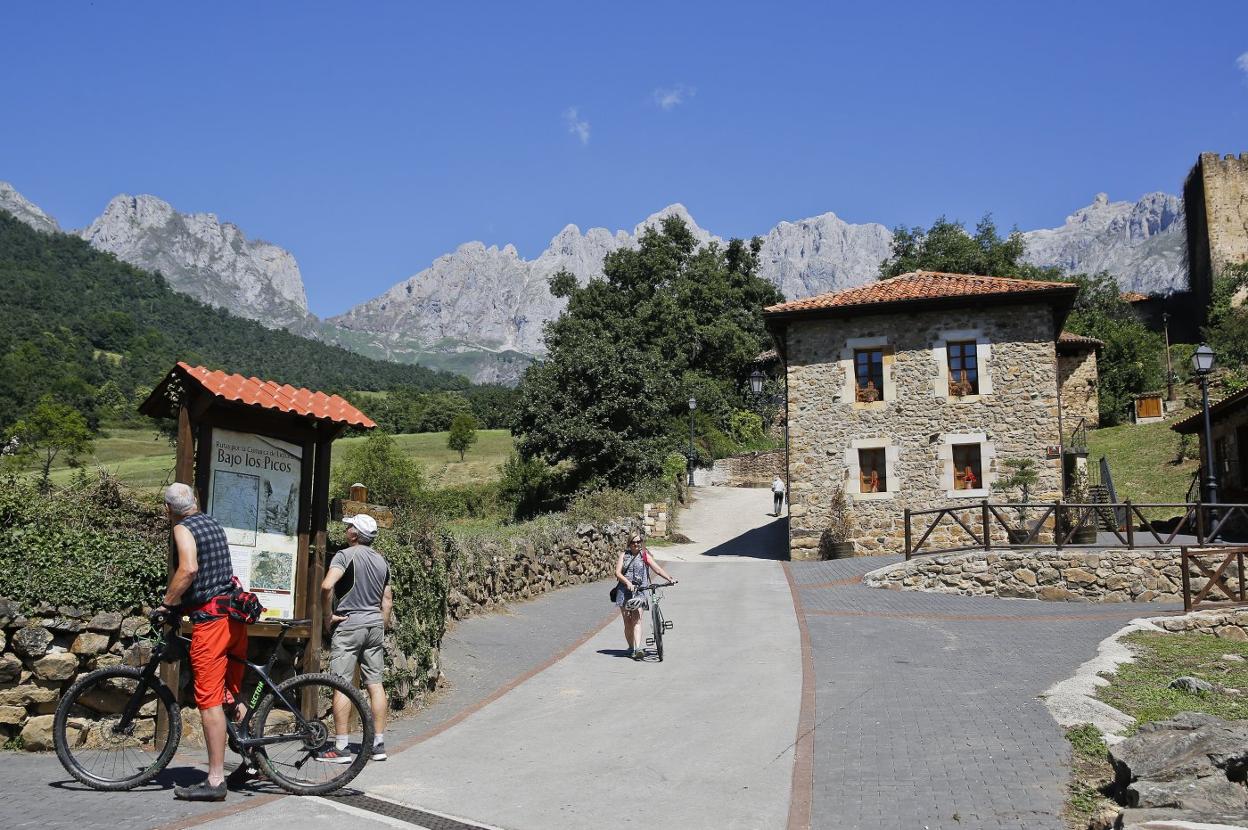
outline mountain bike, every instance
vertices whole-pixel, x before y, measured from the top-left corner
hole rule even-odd
[[[665,632],[674,629],[674,623],[664,617],[660,608],[661,594],[658,589],[670,587],[678,583],[675,581],[667,583],[653,583],[647,586],[637,588],[636,593],[647,591],[651,592],[650,608],[652,620],[652,636],[646,640],[646,644],[654,646],[658,660],[662,662],[664,658],[663,636]]]
[[[158,615],[151,617],[155,635],[148,660],[143,667],[120,665],[100,669],[83,676],[68,690],[57,707],[53,725],[54,746],[59,760],[69,774],[90,788],[107,791],[126,791],[149,781],[168,766],[178,746],[183,726],[176,695],[157,675],[161,660],[175,661],[185,654],[190,640],[180,633],[180,618],[171,619]],[[333,733],[332,704],[335,691],[346,696],[350,711],[363,727],[362,747],[372,746],[374,725],[370,707],[359,690],[334,674],[303,673],[277,683],[270,675],[287,634],[292,627],[310,624],[308,620],[267,620],[282,626],[267,662],[262,665],[228,655],[229,660],[242,663],[259,677],[244,717],[237,722],[227,714],[227,735],[230,748],[280,788],[295,795],[320,795],[337,790],[356,777],[370,757],[368,752],[359,752],[348,766],[318,761],[318,753],[329,745]],[[156,728],[158,711],[163,711],[166,727],[163,734]]]

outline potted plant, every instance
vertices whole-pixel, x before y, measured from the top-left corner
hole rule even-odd
[[[1004,466],[1009,469],[1009,473],[997,479],[991,488],[1004,494],[1010,504],[1016,505],[1019,521],[1018,527],[1007,528],[1007,533],[1011,544],[1019,544],[1025,542],[1029,535],[1027,525],[1026,508],[1031,490],[1038,481],[1038,472],[1033,458],[1012,458],[1004,461]],[[1010,493],[1018,493],[1017,500],[1010,500]]]
[[[828,525],[821,534],[819,544],[820,558],[826,560],[852,557],[856,554],[852,537],[854,529],[850,507],[842,485],[833,490],[828,512]]]

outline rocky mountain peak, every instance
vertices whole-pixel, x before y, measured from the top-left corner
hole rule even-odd
[[[61,230],[57,221],[28,200],[8,182],[0,181],[0,209],[9,213],[19,220],[36,230],[47,233],[57,232]]]
[[[236,225],[221,221],[212,213],[181,214],[167,202],[154,196],[121,194],[111,200],[101,215],[79,234],[93,246],[139,267],[160,271],[173,288],[208,303],[274,327],[299,327],[309,319],[305,289],[298,266],[291,253],[266,241],[249,239]]]

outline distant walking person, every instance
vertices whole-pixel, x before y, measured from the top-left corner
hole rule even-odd
[[[773,515],[780,516],[784,503],[786,488],[785,484],[779,475],[775,476],[771,485],[771,489],[774,503]]]
[[[374,744],[370,751],[372,760],[385,761],[384,731],[387,718],[387,699],[383,684],[384,660],[384,632],[390,625],[393,600],[388,562],[371,546],[377,535],[377,523],[371,516],[361,514],[346,520],[349,546],[335,554],[322,585],[322,608],[334,610],[325,617],[325,631],[331,635],[330,671],[351,683],[356,666],[360,667],[362,681],[368,693],[375,724]],[[333,706],[335,733],[334,746],[317,755],[323,762],[350,764],[354,757],[349,747],[349,698],[335,691]]]
[[[233,589],[233,568],[226,532],[217,520],[199,511],[194,491],[185,483],[175,483],[166,489],[164,497],[168,518],[172,524],[177,564],[161,602],[153,612],[169,618],[189,613],[193,626],[190,649],[195,703],[199,710],[209,762],[207,780],[195,785],[175,787],[174,798],[195,801],[219,801],[225,799],[227,791],[224,766],[227,731],[224,704],[235,702],[240,690],[244,666],[228,661],[227,654],[246,659],[248,638],[246,625],[220,612],[216,599],[229,597]],[[244,706],[239,702],[237,716],[241,717]]]
[[[652,570],[669,582],[675,582],[650,555],[642,545],[641,534],[632,534],[625,550],[618,557],[615,576],[621,585],[616,592],[615,604],[620,608],[630,657],[635,660],[643,660],[641,610],[649,607],[645,592],[638,596],[638,608],[630,608],[626,605],[634,598],[638,588],[650,585],[649,571]]]

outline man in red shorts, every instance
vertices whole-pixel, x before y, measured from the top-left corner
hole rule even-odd
[[[224,759],[227,737],[224,704],[238,698],[244,669],[243,664],[227,660],[227,653],[244,659],[247,652],[247,625],[215,611],[214,598],[230,595],[232,587],[233,570],[226,532],[215,519],[199,511],[194,492],[187,484],[176,483],[167,488],[164,497],[177,551],[177,566],[157,612],[169,614],[181,604],[180,613],[189,614],[194,625],[191,639],[190,658],[194,681],[195,702],[200,712],[209,761],[208,778],[195,786],[175,788],[175,798],[196,801],[220,801],[226,798]]]

